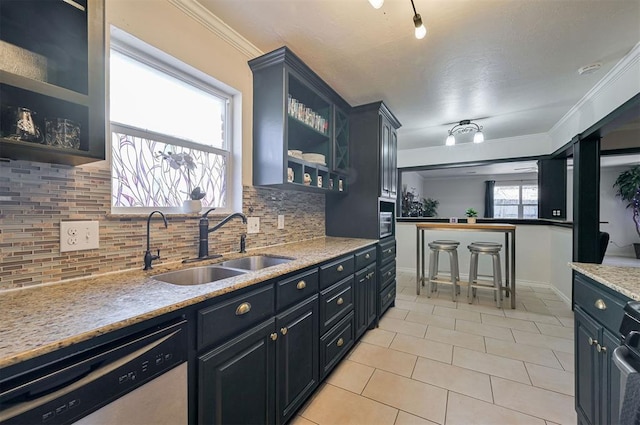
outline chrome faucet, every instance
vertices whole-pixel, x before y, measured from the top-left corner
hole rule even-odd
[[[152,269],[152,262],[155,260],[160,259],[160,249],[157,250],[157,255],[151,254],[150,247],[150,221],[153,215],[157,213],[161,216],[164,222],[165,228],[169,227],[168,226],[167,220],[162,212],[157,210],[150,213],[147,219],[147,231],[146,235],[147,241],[147,249],[144,256],[144,270],[148,270]]]
[[[209,227],[209,221],[207,215],[216,208],[212,208],[204,213],[199,222],[199,250],[198,257],[195,259],[184,260],[183,263],[216,258],[223,256],[219,254],[213,254],[209,255],[208,248],[208,238],[209,234],[219,229],[232,219],[237,217],[241,219],[244,224],[248,223],[245,215],[241,213],[234,213],[224,218],[221,222],[210,228]]]

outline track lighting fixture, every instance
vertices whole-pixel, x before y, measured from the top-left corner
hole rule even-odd
[[[463,134],[473,132],[475,132],[473,139],[473,143],[480,143],[484,142],[484,136],[482,132],[483,127],[475,123],[470,120],[462,120],[457,124],[449,130],[448,135],[446,139],[445,146],[453,146],[456,142],[454,134]]]

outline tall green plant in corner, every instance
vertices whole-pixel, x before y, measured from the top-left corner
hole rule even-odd
[[[633,213],[632,216],[638,236],[640,237],[640,165],[637,165],[625,171],[619,175],[614,183],[613,187],[617,189],[616,195],[620,197],[624,202],[628,202],[626,208],[632,208]],[[640,259],[640,243],[634,243],[634,247],[636,252],[636,257]]]

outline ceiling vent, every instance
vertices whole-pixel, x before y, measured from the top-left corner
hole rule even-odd
[[[590,64],[582,67],[578,69],[578,74],[581,75],[591,74],[597,71],[602,67],[602,63],[601,62],[597,62],[597,63]]]

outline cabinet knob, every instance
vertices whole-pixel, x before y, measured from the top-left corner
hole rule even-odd
[[[343,298],[339,297],[341,298],[338,298],[337,303],[337,305],[342,305],[344,302]]]
[[[392,273],[390,270],[387,274],[388,278],[389,277],[393,274]]]
[[[243,315],[247,313],[251,310],[251,304],[247,302],[243,302],[245,303],[241,303],[236,309],[235,314],[238,316]]]
[[[280,331],[281,331],[282,335],[286,335],[288,331],[288,328],[286,327],[282,327]]]
[[[340,347],[344,345],[344,341],[343,338],[339,338],[336,344],[339,348]]]
[[[391,248],[387,250],[387,253],[390,254],[392,253],[392,249]]]
[[[342,272],[344,269],[343,265],[339,265],[337,268],[337,270],[338,272]]]
[[[387,298],[391,298],[392,294],[393,293],[389,293],[387,296]]]
[[[270,334],[270,337],[273,341],[277,340],[278,336],[277,333],[273,332],[275,333]]]
[[[302,280],[298,282],[296,286],[297,289],[300,290],[304,289],[306,286],[306,282],[303,280]]]
[[[598,344],[598,341],[593,339],[591,338],[593,337],[588,337],[588,344],[591,346],[595,344]]]
[[[595,307],[600,310],[606,310],[607,307],[605,302],[601,299],[597,299],[594,304]]]
[[[370,258],[370,254],[368,252],[365,256],[365,259],[369,259]]]
[[[596,345],[596,349],[598,353],[602,352],[605,353],[606,351],[606,347],[601,345],[599,343]]]

